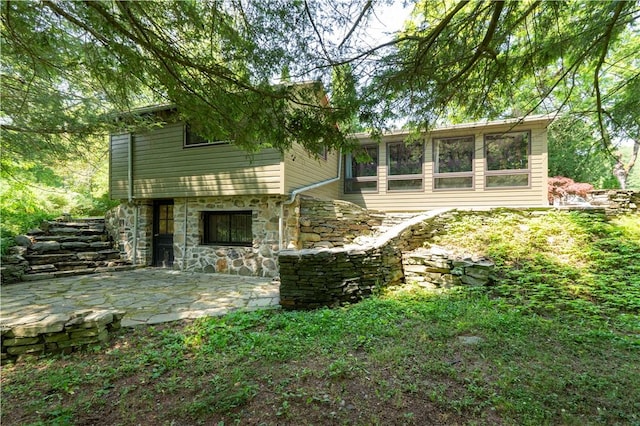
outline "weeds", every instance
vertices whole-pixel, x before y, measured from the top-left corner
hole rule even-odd
[[[78,423],[145,424],[194,424],[495,424],[638,424],[640,420],[640,337],[639,306],[640,225],[635,217],[612,220],[576,214],[555,213],[546,218],[522,216],[506,212],[489,217],[468,216],[448,225],[448,234],[440,237],[438,244],[483,251],[497,262],[500,281],[488,289],[456,289],[438,295],[410,286],[382,291],[378,296],[349,307],[302,312],[260,312],[238,313],[181,324],[124,330],[104,352],[89,352],[2,368],[3,409],[3,424],[69,424]]]

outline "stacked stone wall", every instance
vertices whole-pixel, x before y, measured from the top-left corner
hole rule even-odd
[[[640,205],[640,191],[628,190],[596,190],[590,192],[589,197],[590,203],[595,206],[604,206],[607,215],[614,215],[632,213],[638,213]]]
[[[300,247],[305,248],[324,248],[341,247],[352,242],[360,236],[373,234],[381,224],[384,214],[367,210],[349,202],[338,200],[320,200],[308,197],[300,197]]]
[[[280,303],[284,309],[308,309],[324,306],[334,306],[359,300],[385,286],[401,284],[409,279],[429,287],[445,287],[458,284],[477,285],[491,280],[491,265],[484,259],[468,259],[434,253],[424,253],[406,258],[403,266],[403,254],[421,248],[437,234],[446,232],[448,223],[454,222],[459,216],[485,214],[491,217],[492,211],[472,211],[438,210],[415,216],[391,228],[381,236],[363,237],[356,239],[354,244],[326,249],[289,250],[281,252],[279,258],[281,283],[280,288]],[[511,211],[525,216],[544,215],[553,209],[499,209],[503,211]],[[417,260],[421,255],[424,260]]]
[[[464,285],[471,286],[483,286],[491,283],[494,279],[493,275],[494,265],[489,259],[476,259],[470,256],[464,257],[458,256],[451,252],[436,246],[432,246],[428,248],[419,248],[413,251],[403,254],[402,259],[405,281],[415,283],[428,289],[447,288]]]
[[[73,313],[44,315],[40,318],[26,317],[22,319],[21,323],[9,325],[3,325],[0,331],[1,343],[1,364],[19,361],[24,358],[47,354],[68,353],[91,345],[103,343],[109,340],[109,333],[119,329],[124,312],[113,310],[92,311],[88,310]]]

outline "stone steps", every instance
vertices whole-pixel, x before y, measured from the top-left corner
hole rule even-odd
[[[15,253],[26,262],[22,277],[22,281],[30,281],[116,270],[131,269],[130,263],[122,259],[119,251],[114,249],[105,231],[104,218],[93,218],[52,221],[44,221],[39,228],[30,230],[27,234],[15,238],[20,246],[14,248]]]

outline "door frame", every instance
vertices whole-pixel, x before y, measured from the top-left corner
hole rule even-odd
[[[168,215],[171,211],[171,218],[160,219],[161,208],[165,206],[174,206],[174,199],[153,200],[152,225],[152,265],[156,267],[172,267],[174,261],[173,238],[174,222],[175,216],[172,209],[166,211]],[[170,220],[170,225],[172,232],[169,234],[160,234],[161,220]],[[164,227],[169,226],[167,222]]]

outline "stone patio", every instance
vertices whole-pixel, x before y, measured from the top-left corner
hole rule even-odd
[[[128,271],[114,272],[30,282],[24,282],[2,286],[0,302],[0,327],[5,328],[25,324],[46,323],[48,317],[57,318],[61,315],[90,310],[115,310],[125,312],[120,324],[125,327],[160,323],[206,316],[219,316],[237,310],[273,309],[279,307],[279,282],[266,278],[247,277],[223,274],[211,274],[182,272],[165,269],[147,268]]]

